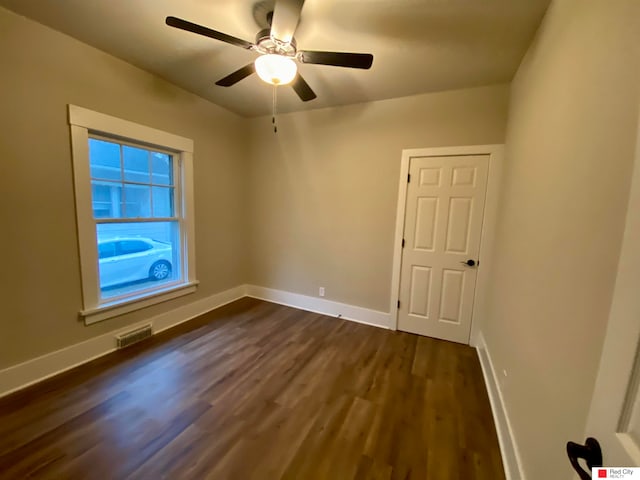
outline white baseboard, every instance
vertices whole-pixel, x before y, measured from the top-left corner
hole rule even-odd
[[[137,327],[151,323],[154,334],[166,330],[245,296],[246,287],[241,285],[158,315],[151,318],[70,346],[44,355],[10,367],[0,371],[0,398],[21,389],[107,354],[116,350],[115,336],[122,332],[131,330]]]
[[[389,328],[390,315],[387,313],[293,293],[250,285],[241,285],[139,322],[64,348],[7,368],[0,371],[0,397],[4,396],[112,352],[116,350],[115,336],[143,325],[151,324],[154,335],[243,297],[247,296],[322,314],[341,318],[378,327]]]
[[[495,424],[499,442],[506,478],[506,480],[526,480],[524,473],[522,469],[522,464],[516,442],[511,425],[498,379],[483,334],[480,332],[477,337],[477,351],[487,389]]]
[[[247,296],[254,298],[321,314],[345,319],[372,326],[389,329],[390,322],[391,318],[389,313],[369,309],[315,297],[252,285],[246,285],[246,292]]]

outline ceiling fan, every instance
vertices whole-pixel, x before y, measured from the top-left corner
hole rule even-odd
[[[301,100],[306,102],[315,99],[316,95],[297,70],[296,61],[308,64],[317,64],[360,69],[369,69],[373,61],[373,54],[298,50],[294,35],[305,0],[276,0],[273,12],[268,13],[267,20],[271,27],[257,32],[255,44],[173,16],[166,17],[167,25],[225,42],[235,46],[254,51],[261,55],[254,61],[216,82],[219,86],[230,87],[255,72],[265,82],[274,85],[283,85],[291,83],[292,87]]]

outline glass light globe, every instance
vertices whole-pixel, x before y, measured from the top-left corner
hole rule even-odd
[[[284,85],[289,83],[295,78],[297,71],[297,64],[289,57],[276,54],[266,54],[258,57],[255,61],[255,68],[256,72],[261,79],[267,83],[275,85]]]

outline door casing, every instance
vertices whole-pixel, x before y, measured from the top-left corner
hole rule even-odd
[[[625,223],[625,227],[609,316],[597,376],[584,435],[595,437],[601,444],[604,464],[608,466],[627,466],[640,465],[640,443],[627,433],[625,417],[633,410],[630,400],[635,400],[640,394],[638,387],[640,380],[640,323],[638,319],[640,312],[640,300],[637,293],[640,282],[640,223],[637,216],[640,209],[640,121],[636,137],[636,149]]]
[[[486,145],[462,146],[408,149],[402,151],[394,243],[390,304],[390,328],[394,330],[398,329],[398,311],[397,304],[399,297],[402,251],[402,242],[404,229],[407,191],[408,185],[407,180],[411,158],[430,156],[439,157],[473,155],[489,155],[489,168],[484,215],[482,226],[479,257],[480,263],[474,297],[474,304],[471,323],[470,345],[476,346],[479,332],[485,316],[487,288],[492,259],[492,246],[494,242],[498,210],[499,190],[502,174],[503,165],[504,145],[498,144]]]

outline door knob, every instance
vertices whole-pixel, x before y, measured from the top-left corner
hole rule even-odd
[[[476,264],[475,260],[471,259],[464,261],[460,261],[460,263],[471,267],[475,266]]]
[[[574,469],[578,474],[581,480],[591,480],[591,476],[590,473],[586,472],[578,462],[579,458],[585,460],[588,468],[590,470],[594,467],[602,466],[603,461],[601,448],[597,440],[590,437],[585,440],[585,445],[581,445],[573,442],[568,442],[566,446],[567,454],[571,464]]]

